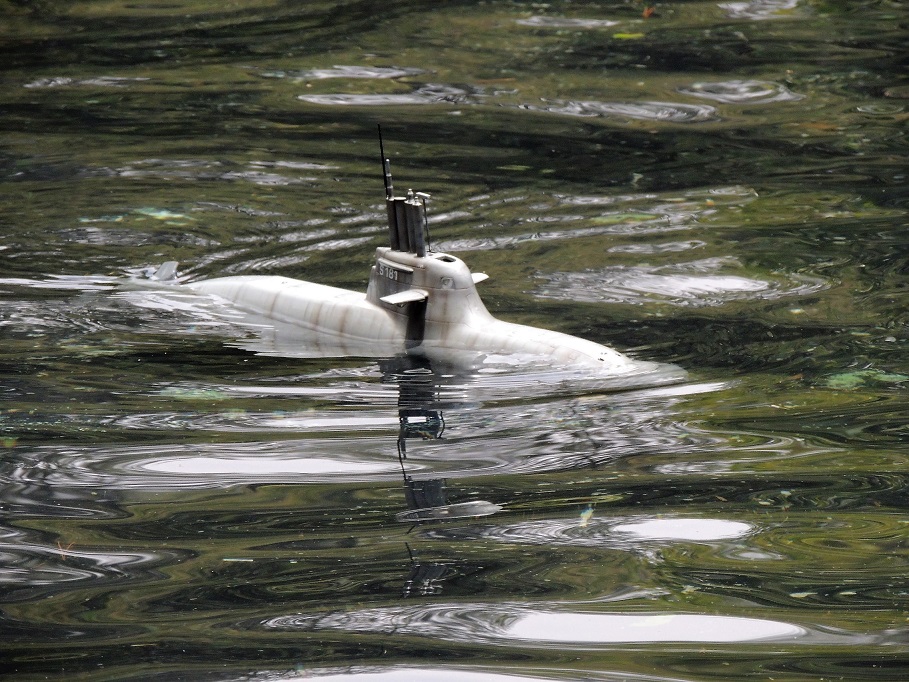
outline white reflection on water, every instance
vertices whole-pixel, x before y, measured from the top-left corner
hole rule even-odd
[[[61,76],[55,77],[41,78],[23,85],[24,88],[35,89],[43,89],[65,87],[122,87],[134,83],[141,83],[152,79],[144,77],[130,77],[100,76],[81,79],[77,79]]]
[[[538,105],[524,105],[520,108],[548,113],[581,117],[604,117],[677,123],[691,123],[708,121],[716,119],[716,110],[713,106],[654,101],[646,102],[619,102],[550,100]]]
[[[683,241],[679,241],[659,243],[624,244],[611,247],[606,250],[611,253],[652,254],[664,253],[681,252],[706,246],[706,242],[699,240],[687,240]]]
[[[264,71],[261,76],[267,78],[288,78],[300,81],[334,79],[370,79],[374,80],[393,79],[425,73],[422,69],[407,67],[386,67],[355,65],[336,65],[328,68],[318,68],[296,71]]]
[[[757,278],[722,272],[729,269],[743,267],[735,259],[718,257],[684,263],[658,266],[646,265],[633,266],[617,265],[595,271],[573,272],[558,272],[539,276],[548,281],[533,292],[536,296],[561,300],[640,304],[660,302],[681,306],[716,306],[731,300],[755,298],[760,299],[773,299],[785,296],[798,296],[817,292],[829,286],[825,280],[796,273],[767,273]]]
[[[784,86],[773,82],[750,80],[731,80],[716,82],[700,82],[678,89],[680,93],[726,103],[735,103],[762,104],[772,102],[803,100],[803,95],[794,93]]]
[[[751,0],[747,2],[738,2],[722,3],[717,6],[724,9],[729,17],[735,19],[765,20],[791,17],[793,12],[799,6],[799,0]]]
[[[684,682],[678,678],[634,674],[622,672],[597,672],[588,670],[578,671],[562,669],[541,669],[535,665],[533,675],[524,673],[519,670],[501,666],[494,669],[476,666],[468,667],[435,667],[431,668],[412,666],[355,666],[344,668],[308,668],[283,674],[271,671],[236,679],[245,682],[294,682],[316,678],[323,682],[534,682],[578,680],[589,680],[601,682]]]
[[[300,484],[325,482],[394,480],[401,475],[397,458],[398,416],[395,392],[389,391],[367,410],[326,409],[281,413],[232,411],[143,413],[110,418],[107,428],[156,430],[185,435],[200,431],[257,433],[254,441],[135,445],[43,446],[16,449],[16,456],[0,463],[0,482],[37,489],[205,489],[274,482]],[[533,384],[489,381],[490,392],[469,393],[459,400],[457,386],[440,390],[440,400],[451,400],[443,409],[447,428],[444,438],[427,441],[408,455],[408,473],[431,473],[453,478],[587,468],[620,458],[658,451],[683,459],[712,448],[717,438],[674,416],[674,407],[688,395],[725,389],[724,383],[684,384],[613,394],[572,395],[529,403],[482,404],[480,400],[513,400],[516,395],[527,395]],[[187,398],[225,401],[231,394],[210,387],[199,392],[189,391]],[[339,387],[334,398],[345,400],[345,391]],[[267,395],[266,387],[259,385],[253,389]]]
[[[783,641],[794,643],[816,643],[817,638],[849,642],[849,635],[814,632],[805,627],[783,621],[737,616],[663,612],[631,613],[605,613],[586,610],[572,611],[563,604],[529,606],[524,604],[437,604],[407,607],[381,608],[313,615],[298,614],[271,618],[261,623],[265,629],[284,630],[335,630],[402,635],[418,635],[446,640],[507,646],[587,648],[591,646],[633,643],[717,643]]]
[[[232,431],[239,432],[284,430],[303,431],[308,430],[331,431],[372,431],[386,429],[398,423],[395,415],[368,416],[353,414],[348,415],[310,414],[290,412],[278,414],[235,411],[214,414],[161,412],[157,413],[139,413],[116,418],[109,423],[127,429],[189,429],[203,431],[220,431],[228,428]]]
[[[500,106],[543,113],[586,118],[599,117],[623,120],[678,123],[696,123],[715,120],[717,116],[715,107],[709,105],[654,101],[579,101],[541,98],[537,103],[504,103],[495,101],[493,96],[482,94],[482,89],[474,88],[468,90],[444,84],[426,83],[413,88],[410,92],[396,93],[332,93],[299,95],[297,99],[312,104],[327,106],[399,106],[450,103],[473,105],[483,105],[494,103]]]
[[[359,481],[392,480],[400,477],[400,467],[393,449],[395,440],[364,437],[354,442],[348,439],[319,439],[295,441],[212,444],[103,447],[41,447],[20,455],[17,462],[3,467],[0,480],[45,489],[105,488],[110,489],[181,490],[224,488],[240,485],[271,483],[313,483],[329,481]],[[409,468],[418,473],[425,466],[413,461]]]
[[[314,475],[336,474],[343,475],[354,474],[365,475],[386,472],[394,467],[374,462],[341,461],[325,458],[304,458],[284,459],[253,457],[236,457],[224,458],[195,456],[146,461],[140,468],[150,471],[182,475],[214,475],[243,476],[251,478],[266,477],[279,474]]]
[[[707,542],[740,538],[751,532],[752,527],[747,523],[718,519],[681,519],[661,518],[659,519],[648,519],[619,524],[612,527],[612,531],[633,536],[645,540],[684,540]]]
[[[45,279],[13,278],[0,278],[0,287],[24,287],[34,289],[49,289],[79,291],[98,291],[114,289],[122,281],[117,278],[94,275],[87,276],[52,275]]]
[[[576,18],[537,15],[526,19],[519,19],[516,23],[520,25],[542,28],[565,29],[588,29],[607,28],[619,25],[618,21],[602,19]]]
[[[390,106],[430,104],[444,102],[463,102],[467,96],[467,92],[461,89],[450,86],[434,84],[427,84],[408,93],[368,94],[324,94],[302,95],[298,96],[299,100],[313,104],[333,106]]]
[[[603,682],[684,682],[680,679],[620,672],[555,669],[547,670],[535,665],[533,674],[523,673],[519,670],[501,666],[495,669],[479,667],[435,667],[431,668],[412,666],[355,666],[346,668],[308,668],[284,674],[270,671],[236,679],[245,682],[294,682],[316,678],[322,682],[533,682],[580,680]]]
[[[536,520],[504,525],[474,526],[467,528],[425,530],[423,537],[438,539],[491,539],[499,542],[551,546],[570,546],[607,548],[628,551],[648,551],[654,546],[674,542],[718,543],[742,538],[754,532],[754,527],[746,523],[721,519],[671,518],[597,517],[593,508],[589,507],[581,513],[580,518],[574,517]]]
[[[604,614],[541,612],[531,612],[522,616],[505,628],[505,636],[531,642],[588,643],[679,642],[727,643],[732,642],[749,642],[798,638],[806,633],[804,628],[784,622],[750,618],[693,614]]]

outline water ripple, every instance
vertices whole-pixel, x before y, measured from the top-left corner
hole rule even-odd
[[[659,266],[613,266],[596,271],[574,272],[559,272],[538,276],[548,281],[534,290],[533,294],[541,298],[576,301],[639,304],[660,302],[672,305],[696,307],[721,305],[731,300],[748,299],[774,299],[786,296],[801,296],[817,292],[830,286],[825,280],[797,273],[784,274],[769,273],[760,279],[719,272],[739,265],[735,259],[720,257],[679,264]]]
[[[575,671],[562,668],[550,670],[536,666],[529,672],[507,666],[492,668],[480,666],[461,667],[438,665],[431,668],[409,665],[389,665],[385,666],[358,666],[339,668],[312,668],[307,666],[304,671],[281,672],[271,671],[243,677],[230,682],[294,682],[312,678],[325,682],[552,682],[584,679],[589,682],[682,682],[679,678],[621,672],[583,670]]]
[[[608,225],[589,227],[568,230],[546,231],[494,237],[455,239],[443,242],[437,247],[441,250],[458,252],[494,250],[517,246],[528,243],[581,238],[607,234],[642,234],[687,229],[689,219],[678,216],[670,217],[655,214],[633,216],[617,215],[615,220],[604,220]],[[678,218],[680,222],[674,222],[673,218]]]
[[[436,84],[426,84],[409,93],[369,94],[324,94],[302,95],[298,96],[299,100],[314,104],[333,106],[392,106],[434,104],[443,102],[452,103],[463,102],[467,100],[468,94],[465,90],[451,86]]]
[[[295,80],[304,81],[334,79],[372,79],[377,80],[394,79],[426,73],[423,69],[407,67],[385,67],[354,65],[336,65],[332,67],[293,71],[267,71],[261,73],[262,77],[269,78],[289,78]]]
[[[341,414],[337,413],[314,414],[309,412],[248,412],[241,410],[226,410],[214,413],[180,412],[135,413],[116,417],[107,424],[126,429],[217,431],[229,430],[236,433],[249,432],[280,431],[331,433],[329,432],[346,433],[352,431],[359,433],[387,429],[397,424],[397,416],[378,416],[356,413]]]
[[[578,101],[541,99],[541,104],[503,104],[523,110],[578,117],[600,117],[675,123],[695,123],[717,119],[716,110],[713,106],[657,101],[629,102]],[[332,106],[399,106],[450,103],[475,105],[487,103],[490,99],[478,89],[467,90],[453,86],[441,84],[425,84],[405,93],[335,93],[298,95],[298,99],[313,104]]]
[[[512,224],[519,227],[534,223],[546,223],[554,226],[550,229],[507,234],[499,226],[497,236],[451,238],[435,244],[437,250],[453,252],[491,250],[544,241],[583,238],[600,235],[619,235],[638,236],[690,229],[710,219],[722,209],[733,209],[753,201],[756,195],[753,189],[740,186],[721,186],[705,190],[697,190],[680,194],[569,195],[535,196],[481,195],[471,199],[477,213],[490,213],[503,204],[509,204],[509,212],[522,216]],[[669,243],[665,249],[650,244],[612,247],[618,251],[671,252],[695,248],[703,243],[698,240]],[[557,224],[571,223],[583,219],[582,226],[558,229]]]
[[[801,100],[804,96],[792,92],[784,86],[773,82],[750,80],[731,80],[718,82],[698,82],[686,87],[679,88],[680,93],[727,103],[763,103]]]
[[[126,77],[102,76],[79,79],[62,77],[51,77],[43,78],[24,84],[23,87],[31,89],[48,89],[64,87],[123,87],[132,83],[143,82],[151,80],[150,78],[142,77]]]
[[[675,554],[664,557],[675,565],[687,565],[678,573],[676,590],[695,585],[698,590],[777,607],[786,607],[798,610],[827,610],[847,604],[853,613],[905,608],[909,597],[905,580],[894,578],[893,561],[896,556],[905,554],[901,549],[906,532],[905,523],[900,515],[872,512],[857,514],[838,514],[835,521],[829,517],[819,522],[812,512],[799,512],[788,510],[785,519],[767,525],[762,532],[739,546],[730,545],[725,552],[711,555],[706,562],[703,554]],[[798,570],[805,565],[817,567],[812,571]]]
[[[578,517],[521,522],[505,526],[490,525],[451,529],[435,529],[424,532],[425,537],[436,539],[462,540],[467,539],[489,539],[501,542],[551,546],[599,547],[633,551],[675,542],[716,543],[743,538],[754,531],[753,526],[742,522],[710,518],[594,517],[592,508],[587,508]]]
[[[621,22],[603,19],[596,19],[574,18],[538,15],[523,19],[516,20],[516,24],[538,28],[565,29],[588,29],[609,28],[617,25]]]
[[[52,275],[45,279],[23,278],[0,278],[0,287],[23,287],[31,289],[45,289],[75,291],[101,291],[114,289],[120,282],[119,278],[95,275],[85,276],[61,275]]]
[[[782,641],[792,644],[866,644],[879,636],[816,630],[789,622],[751,617],[664,612],[642,613],[624,613],[572,610],[560,604],[530,606],[523,604],[496,603],[492,604],[441,604],[370,609],[314,615],[298,614],[271,618],[261,622],[259,626],[269,630],[292,631],[338,630],[387,635],[413,635],[450,641],[509,646],[572,648],[607,647],[614,644],[671,642],[692,644]]]
[[[93,581],[107,583],[112,580],[134,580],[148,574],[150,570],[164,563],[173,561],[179,556],[176,552],[120,551],[88,549],[60,541],[53,545],[29,541],[24,532],[0,528],[0,584],[4,589],[3,601],[13,601],[25,598],[35,599],[33,588],[43,588],[76,582]]]
[[[109,425],[127,429],[269,434],[270,439],[247,443],[216,443],[82,448],[48,446],[16,450],[16,456],[0,463],[0,479],[8,484],[74,487],[177,489],[217,488],[256,483],[388,480],[401,476],[397,458],[398,412],[391,404],[388,411],[249,412],[224,410],[210,414],[187,411],[123,415],[113,419]],[[428,442],[408,456],[408,473],[430,472],[454,478],[504,473],[555,471],[596,466],[615,459],[648,452],[695,453],[711,446],[711,436],[672,417],[673,406],[685,395],[718,387],[684,385],[616,394],[598,394],[526,404],[487,405],[482,411],[466,406],[446,412],[446,438]],[[174,386],[168,395],[171,400],[229,400],[231,393]],[[282,395],[280,388],[250,387],[253,394],[296,397],[297,387]],[[331,387],[313,396],[320,400],[331,396]],[[289,433],[298,438],[284,441]]]
[[[0,470],[0,479],[21,496],[23,487],[36,487],[47,493],[48,486],[65,486],[70,489],[83,488],[174,490],[208,489],[267,483],[308,483],[395,480],[402,476],[393,434],[386,438],[330,439],[227,444],[142,446],[115,448],[63,448],[43,447],[21,453],[14,461],[4,462]],[[456,469],[445,475],[475,475],[485,470],[494,471],[505,464],[499,457],[467,451],[458,461],[450,462],[444,453],[422,453],[408,457],[408,472],[417,474],[429,468]]]
[[[624,244],[611,247],[606,252],[613,253],[650,254],[681,252],[706,246],[706,242],[699,240],[687,240],[683,241],[679,241],[659,243]]]
[[[738,2],[722,3],[718,5],[721,9],[725,10],[729,17],[735,19],[766,20],[786,18],[790,18],[794,10],[798,8],[801,0],[751,0],[747,2]]]
[[[192,181],[209,181],[213,180],[236,181],[244,181],[263,186],[290,186],[305,183],[316,183],[320,178],[309,174],[301,175],[298,171],[313,171],[328,170],[335,167],[329,165],[298,162],[272,162],[252,161],[247,168],[237,168],[229,162],[200,159],[170,159],[150,158],[137,160],[122,166],[97,168],[87,172],[87,175],[112,176],[137,179],[159,178]],[[284,169],[298,174],[267,172],[264,168]]]
[[[586,117],[613,117],[640,120],[679,123],[693,123],[717,119],[716,110],[713,106],[663,102],[613,102],[545,100],[541,105],[522,105],[524,109],[571,116]]]

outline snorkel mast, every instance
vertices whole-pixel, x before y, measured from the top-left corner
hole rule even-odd
[[[421,192],[415,193],[409,189],[406,197],[395,197],[389,160],[385,155],[380,124],[378,130],[385,192],[389,237],[389,244],[392,250],[412,253],[419,257],[425,257],[428,249],[427,228],[425,201],[431,195]]]

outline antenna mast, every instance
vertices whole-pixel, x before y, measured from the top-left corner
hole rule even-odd
[[[415,193],[409,189],[406,197],[395,198],[389,160],[385,155],[381,127],[379,123],[378,131],[386,199],[389,243],[392,250],[412,253],[420,257],[425,257],[427,249],[426,233],[425,199],[430,196],[425,193]]]
[[[377,124],[380,147],[381,161],[383,172],[383,177],[386,195],[386,199],[390,200],[394,198],[394,194],[389,159],[385,156],[383,140],[381,128],[381,124]]]

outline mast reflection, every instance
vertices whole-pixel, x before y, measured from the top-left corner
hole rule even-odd
[[[399,385],[399,430],[397,442],[397,450],[405,488],[405,497],[408,509],[395,515],[399,522],[415,523],[487,516],[502,510],[501,505],[482,500],[451,503],[449,499],[446,479],[441,478],[418,480],[406,472],[407,441],[441,441],[446,425],[439,401],[439,377],[431,368],[428,359],[400,356],[382,364],[383,374]]]
[[[396,521],[415,524],[487,516],[502,510],[500,505],[482,500],[451,503],[446,478],[416,479],[407,473],[408,442],[421,443],[442,441],[446,425],[440,402],[441,376],[433,371],[428,360],[409,356],[399,356],[380,364],[386,381],[397,383],[399,390],[398,406],[399,428],[397,442],[397,452],[403,478],[407,510],[396,514]],[[402,589],[402,598],[440,595],[444,582],[459,573],[457,563],[421,560],[409,544],[405,543],[411,566]]]

